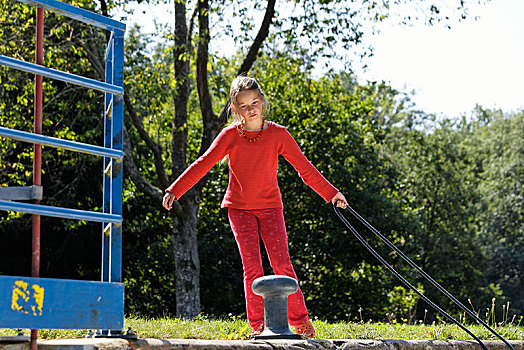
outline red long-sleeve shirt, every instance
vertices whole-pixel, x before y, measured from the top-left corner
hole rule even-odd
[[[303,181],[313,189],[328,202],[335,196],[338,190],[327,181],[322,175],[306,158],[293,138],[285,128],[273,122],[268,122],[268,126],[263,132],[258,141],[250,142],[240,135],[235,125],[231,125],[223,129],[206,152],[181,174],[180,176],[166,191],[172,193],[178,199],[201,179],[216,163],[227,155],[229,156],[229,184],[221,206],[242,209],[283,208],[281,195],[277,181],[278,155],[284,156],[298,172]],[[246,131],[246,137],[254,138],[258,132],[252,132]]]

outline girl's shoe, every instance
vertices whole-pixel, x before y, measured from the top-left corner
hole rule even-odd
[[[263,323],[261,324],[255,329],[253,331],[250,335],[250,338],[252,338],[256,336],[261,334],[264,330],[264,325]]]
[[[299,334],[309,339],[313,338],[315,335],[315,330],[310,320],[309,320],[303,324],[298,326],[294,326],[295,330],[295,333]]]

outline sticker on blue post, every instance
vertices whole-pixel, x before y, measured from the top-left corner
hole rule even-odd
[[[26,314],[31,314],[34,316],[42,316],[43,309],[44,295],[45,289],[35,284],[30,285],[30,284],[21,280],[14,281],[13,288],[11,306],[12,310]]]

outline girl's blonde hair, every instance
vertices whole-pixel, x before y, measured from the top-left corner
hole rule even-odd
[[[242,118],[238,113],[236,113],[232,107],[232,105],[237,105],[237,97],[240,92],[245,91],[252,90],[256,90],[260,96],[262,100],[262,113],[265,114],[269,111],[270,105],[268,100],[265,94],[260,86],[255,79],[245,76],[237,76],[233,81],[231,85],[229,97],[230,99],[230,104],[229,109],[232,119],[232,123],[240,123]]]

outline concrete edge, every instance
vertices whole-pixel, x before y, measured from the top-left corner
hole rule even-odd
[[[224,350],[228,349],[239,350],[348,350],[482,350],[481,346],[474,340],[390,340],[340,339],[326,340],[322,339],[300,340],[212,340],[190,339],[153,339],[149,338],[132,340],[120,339],[91,338],[75,339],[43,340],[38,341],[38,350],[180,350]],[[6,344],[0,343],[0,350],[29,350],[29,342],[24,343]],[[509,350],[507,346],[501,341],[488,340],[484,342],[489,350]],[[516,350],[524,350],[524,340],[508,341]]]

